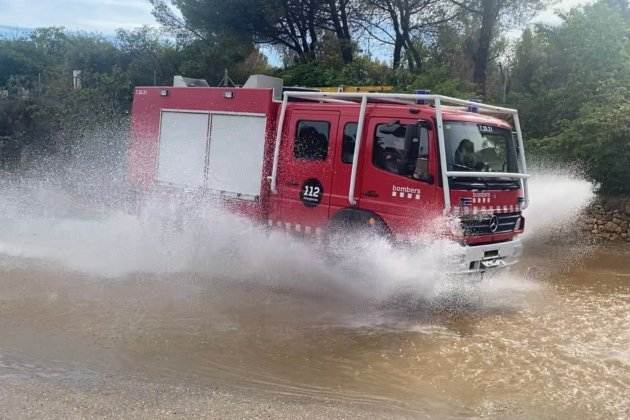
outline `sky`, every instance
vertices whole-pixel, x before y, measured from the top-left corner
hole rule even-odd
[[[117,28],[130,29],[144,25],[158,25],[151,14],[151,6],[148,0],[0,0],[0,26],[6,26],[32,28],[44,26],[63,26],[72,30],[80,30],[92,32],[100,32],[107,35],[114,33]],[[536,21],[555,24],[559,19],[552,14],[554,9],[568,10],[572,6],[583,4],[590,0],[554,0],[555,4],[535,18]]]
[[[151,6],[148,0],[0,0],[0,26],[33,28],[45,26],[63,26],[71,30],[78,30],[92,32],[98,32],[108,35],[113,34],[117,28],[132,29],[144,25],[158,25],[151,14]]]
[[[583,5],[593,3],[594,0],[555,0],[547,9],[541,12],[536,16],[534,17],[533,21],[537,23],[543,23],[553,25],[557,25],[561,23],[561,19],[557,15],[555,11],[565,12],[569,10],[574,7]]]
[[[74,30],[101,33],[105,35],[113,35],[118,28],[131,29],[145,25],[157,26],[158,25],[151,13],[151,6],[148,0],[0,0],[0,26],[23,28],[33,28],[45,26],[62,26],[70,30]],[[561,20],[554,14],[554,10],[566,11],[573,7],[593,1],[591,0],[550,0],[554,3],[532,20],[536,23],[558,24]],[[279,55],[272,50],[265,47],[264,52],[269,58],[271,63],[276,65],[280,64]],[[522,29],[515,29],[509,36],[514,39],[519,36]],[[376,47],[372,54],[380,55],[380,48]],[[383,53],[383,58],[387,58],[388,54]]]

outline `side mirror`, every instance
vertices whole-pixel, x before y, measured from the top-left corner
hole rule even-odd
[[[512,139],[517,156],[519,156],[521,153],[519,144],[518,140],[518,136],[516,132],[514,130],[512,133]]]
[[[413,177],[418,180],[429,183],[433,183],[434,177],[429,173],[428,166],[428,159],[420,157],[416,161],[416,170]]]
[[[419,140],[417,146],[417,155],[414,174],[414,178],[424,182],[430,183],[434,183],[434,177],[429,172],[429,133],[428,128],[423,122],[419,122],[418,126],[419,130]]]

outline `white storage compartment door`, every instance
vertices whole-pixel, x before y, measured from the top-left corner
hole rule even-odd
[[[157,178],[157,182],[186,187],[202,187],[204,183],[205,168],[208,139],[209,113],[201,113],[162,111],[161,117]]]
[[[244,115],[212,114],[210,140],[208,172],[208,188],[212,190],[255,197],[260,195],[265,138],[266,116]]]

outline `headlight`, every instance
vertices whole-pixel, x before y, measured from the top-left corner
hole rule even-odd
[[[464,231],[462,227],[461,220],[458,218],[450,218],[447,223],[449,231],[452,235],[456,237],[460,237],[464,236]]]

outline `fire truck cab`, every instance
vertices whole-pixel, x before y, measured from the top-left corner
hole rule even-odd
[[[522,249],[517,236],[525,229],[522,213],[528,202],[526,164],[517,110],[430,94],[332,93],[285,90],[279,99],[277,85],[275,90],[268,88],[141,87],[135,89],[129,159],[129,176],[132,183],[145,194],[178,194],[183,192],[201,198],[214,197],[233,210],[271,226],[306,236],[322,237],[337,229],[366,229],[400,242],[424,233],[446,233],[463,245],[459,270],[475,272],[514,264]]]

